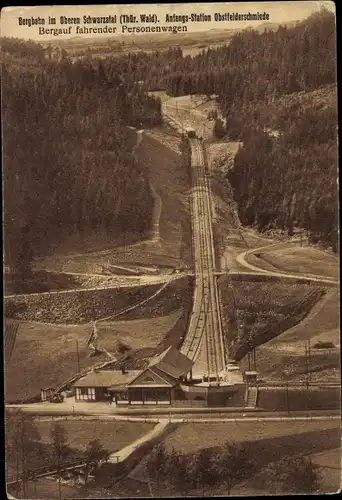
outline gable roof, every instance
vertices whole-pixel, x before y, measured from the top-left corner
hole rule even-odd
[[[91,372],[83,377],[73,384],[75,388],[76,387],[103,387],[107,388],[114,385],[125,385],[135,378],[142,372],[141,370],[137,371],[136,370],[128,371],[123,374],[122,371],[108,371],[104,370],[100,371]]]
[[[177,383],[177,379],[173,378],[154,367],[148,367],[128,384],[131,387],[174,387]]]
[[[172,346],[170,346],[164,351],[150,360],[149,367],[156,368],[172,377],[177,378],[188,373],[194,364],[195,363],[186,356]]]

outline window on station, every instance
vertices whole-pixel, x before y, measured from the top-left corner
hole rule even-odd
[[[95,392],[95,388],[88,388],[88,399],[90,400],[94,400],[96,399]]]
[[[96,398],[95,392],[95,388],[92,388],[83,387],[79,388],[76,388],[76,393],[75,395],[77,400],[95,400]]]

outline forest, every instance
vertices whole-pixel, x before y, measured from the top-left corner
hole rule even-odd
[[[224,122],[218,118],[215,125],[216,137],[242,142],[243,146],[237,155],[234,169],[227,175],[233,187],[241,221],[247,225],[254,225],[260,230],[279,228],[292,234],[294,230],[305,230],[313,242],[321,242],[337,251],[337,133],[336,52],[335,15],[323,8],[291,28],[284,26],[260,33],[251,29],[243,30],[232,37],[227,45],[206,50],[195,56],[184,56],[180,47],[149,53],[131,53],[121,56],[119,63],[131,82],[140,81],[144,90],[165,88],[171,97],[193,93],[216,95]],[[313,99],[311,94],[320,89],[328,89],[321,98]]]
[[[147,95],[137,83],[127,81],[123,67],[118,68],[114,60],[105,68],[100,61],[81,60],[73,64],[66,58],[60,61],[50,61],[37,43],[4,38],[2,57],[3,125],[5,262],[14,273],[24,276],[30,273],[33,256],[50,252],[71,236],[79,235],[80,241],[87,242],[87,233],[105,234],[105,241],[113,244],[124,233],[135,239],[144,237],[149,229],[153,201],[145,172],[131,153],[135,138],[128,126],[149,126],[161,123],[160,101]]]
[[[180,47],[150,52],[129,52],[117,57],[94,58],[84,57],[72,63],[65,52],[61,60],[49,59],[40,44],[13,39],[2,39],[3,85],[4,201],[5,261],[15,272],[28,273],[34,255],[49,252],[72,234],[85,240],[88,233],[102,232],[111,244],[127,232],[137,238],[144,237],[149,229],[153,203],[145,173],[132,156],[132,133],[126,126],[146,127],[162,124],[161,101],[149,95],[148,91],[163,88],[172,96],[194,93],[216,95],[225,122],[216,122],[215,130],[219,138],[243,142],[228,176],[238,205],[241,222],[263,229],[278,228],[292,233],[298,229],[307,231],[312,241],[321,242],[338,251],[336,56],[335,15],[324,8],[290,29],[284,26],[261,33],[248,29],[235,34],[226,45],[205,50],[195,56],[184,56]],[[312,94],[328,88],[328,93],[313,100]]]

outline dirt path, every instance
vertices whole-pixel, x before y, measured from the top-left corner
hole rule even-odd
[[[338,284],[338,280],[328,278],[324,276],[315,275],[307,273],[299,273],[295,274],[286,272],[271,271],[257,266],[248,262],[248,256],[275,247],[277,248],[282,244],[278,243],[277,244],[264,246],[256,249],[250,250],[245,251],[239,254],[236,258],[238,264],[255,272],[264,274],[272,276],[284,277],[298,279],[305,279],[316,282],[331,284]],[[284,245],[288,245],[288,243],[284,243]]]
[[[151,430],[145,434],[129,445],[118,451],[113,453],[109,457],[108,462],[113,463],[123,462],[138,449],[143,445],[150,441],[155,439],[163,434],[166,428],[169,424],[169,421],[166,419],[160,419],[158,424]]]
[[[154,187],[151,176],[149,176],[149,183],[152,197],[154,201],[152,219],[152,225],[151,236],[149,240],[144,243],[159,243],[160,239],[159,224],[160,226],[160,219],[162,208],[162,202],[161,198]],[[144,129],[136,131],[137,137],[136,142],[132,150],[132,153],[136,161],[138,161],[136,153],[143,139],[144,133]]]

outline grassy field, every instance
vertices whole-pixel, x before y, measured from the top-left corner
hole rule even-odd
[[[256,463],[256,474],[247,480],[235,485],[232,491],[233,495],[257,495],[270,493],[270,486],[269,479],[263,473],[263,469],[271,462],[275,462],[284,455],[291,456],[299,454],[308,456],[312,456],[313,462],[320,463],[322,472],[321,490],[328,492],[336,491],[338,485],[338,474],[341,474],[340,459],[340,421],[325,421],[259,422],[200,423],[182,424],[164,440],[167,450],[175,449],[190,454],[205,448],[219,449],[226,440],[245,444]],[[218,495],[226,495],[226,490],[223,485],[216,488],[211,494]],[[263,482],[259,480],[263,475]],[[329,464],[329,459],[334,461]]]
[[[7,402],[22,400],[40,394],[40,388],[55,387],[68,378],[76,374],[78,370],[77,361],[77,341],[81,370],[94,364],[107,360],[106,356],[102,355],[92,358],[87,357],[90,352],[87,343],[91,330],[91,325],[74,326],[70,327],[25,322],[21,322],[17,334],[16,343],[10,360],[5,360],[5,397]]]
[[[6,398],[7,402],[12,402],[35,396],[40,393],[40,389],[46,387],[54,387],[76,374],[78,370],[77,359],[77,345],[81,370],[109,359],[104,354],[89,358],[90,351],[87,344],[92,328],[91,324],[73,326],[51,325],[22,321],[19,325],[13,350],[5,361]],[[118,342],[122,342],[134,351],[144,350],[147,355],[151,355],[156,348],[165,348],[169,345],[179,346],[180,338],[184,335],[187,324],[187,316],[190,312],[192,300],[192,280],[186,277],[182,279],[173,281],[151,302],[128,313],[117,321],[98,323],[98,346],[106,349],[111,353],[117,355]]]
[[[254,229],[242,228],[233,229],[226,224],[221,231],[221,244],[222,248],[221,252],[222,256],[221,261],[221,269],[223,270],[228,269],[232,271],[247,271],[244,267],[239,265],[236,261],[237,255],[247,250],[273,244],[276,242],[265,237]],[[247,258],[251,263],[257,265],[252,259],[256,258],[252,255]],[[234,210],[237,215],[236,206]]]
[[[68,434],[68,441],[71,447],[79,452],[83,451],[91,439],[98,439],[104,448],[111,452],[121,449],[152,429],[154,424],[136,422],[132,423],[126,422],[112,422],[93,420],[72,421],[61,421]],[[54,500],[59,498],[58,486],[55,477],[48,478],[40,478],[35,485],[31,480],[27,485],[27,498],[44,498]],[[90,485],[85,491],[84,487],[62,484],[61,487],[62,498],[113,498],[112,491],[101,488],[93,487],[90,482]],[[50,433],[53,421],[37,421],[36,424],[40,433],[41,441],[47,445],[50,441]],[[14,494],[16,498],[22,498],[22,494],[19,494],[10,489],[10,493]]]
[[[104,353],[94,357],[89,357],[90,351],[87,345],[88,339],[92,330],[92,325],[63,327],[23,322],[19,327],[15,346],[11,358],[5,361],[5,393],[7,402],[19,401],[40,394],[40,389],[46,387],[55,387],[78,372],[77,355],[77,341],[81,370],[110,359]],[[133,350],[140,349],[155,349],[163,340],[173,328],[182,315],[182,310],[177,310],[167,316],[109,323],[99,326],[99,336],[98,345],[105,348],[110,352],[116,354],[119,340]]]
[[[182,314],[182,308],[172,312],[168,315],[154,318],[127,320],[100,323],[98,327],[99,341],[99,345],[110,351],[115,350],[118,340],[133,349],[148,348],[154,347],[161,342],[167,333],[176,323]]]
[[[305,341],[310,339],[311,351],[309,370],[313,381],[332,380],[338,380],[340,367],[340,344],[339,321],[339,294],[337,290],[329,290],[323,298],[317,303],[303,320],[293,327],[287,330],[273,339],[257,348],[257,368],[260,378],[267,380],[285,380],[304,379],[306,370],[305,361]],[[335,345],[335,349],[318,349],[314,347],[319,341],[331,342]],[[242,368],[247,368],[247,360],[243,359],[241,363]]]
[[[68,442],[73,449],[84,450],[89,442],[94,439],[99,440],[104,448],[111,452],[117,451],[131,443],[152,429],[154,424],[142,422],[120,422],[92,420],[62,420],[61,423],[66,430],[68,435]],[[37,421],[36,424],[40,434],[42,443],[50,443],[50,434],[53,422],[49,421]]]
[[[257,256],[254,255],[252,264],[257,265],[261,267],[265,267],[265,263],[269,265],[274,269],[291,273],[310,274],[320,275],[337,279],[338,275],[338,269],[339,263],[336,255],[311,247],[307,247],[293,246],[293,243],[289,243],[289,247],[273,248],[259,252]]]
[[[213,448],[220,447],[227,440],[244,443],[265,443],[269,440],[274,440],[275,443],[283,441],[283,450],[288,442],[290,447],[295,449],[297,440],[302,436],[315,437],[311,442],[312,449],[323,447],[325,450],[325,444],[324,435],[328,436],[333,435],[334,447],[339,444],[339,424],[338,420],[328,421],[308,421],[250,422],[246,421],[242,422],[232,422],[212,423],[208,422],[196,423],[180,424],[176,430],[165,438],[164,443],[167,449],[171,450],[172,448],[187,453],[193,453],[204,448]],[[275,454],[277,451],[274,446],[274,450]]]

